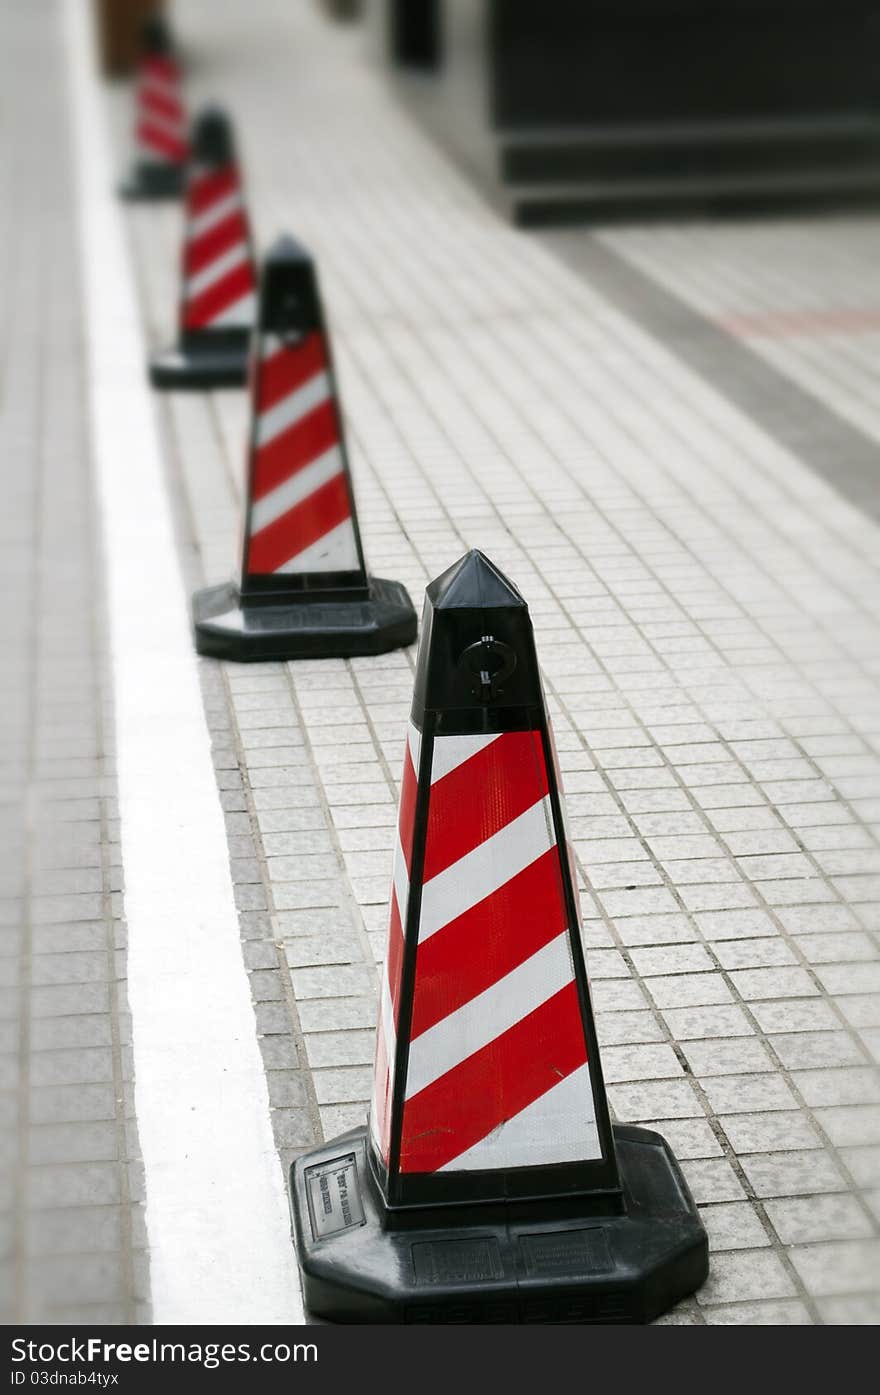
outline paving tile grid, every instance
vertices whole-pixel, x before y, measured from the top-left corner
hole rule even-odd
[[[878,225],[876,215],[864,214],[804,220],[770,220],[729,228],[698,223],[681,227],[657,226],[648,235],[636,229],[601,234],[602,242],[640,268],[707,319],[747,344],[752,352],[796,382],[876,442],[880,434],[880,414],[876,402],[876,367],[880,344],[880,310],[875,253]]]
[[[283,16],[267,3],[236,9],[191,1],[177,5],[179,30],[194,52],[192,94],[222,95],[235,112],[259,243],[290,227],[317,253],[332,325],[367,556],[375,573],[403,578],[414,596],[468,546],[479,545],[517,581],[530,603],[554,719],[583,891],[585,940],[610,1099],[618,1118],[657,1124],[678,1151],[707,1222],[714,1251],[710,1283],[672,1322],[868,1322],[877,1320],[880,970],[878,534],[875,525],[551,253],[539,238],[508,230],[401,113],[362,53],[360,37],[301,8]],[[203,682],[278,1145],[284,1157],[363,1118],[370,1087],[377,962],[383,949],[394,825],[413,653],[370,660],[241,668],[203,663]],[[187,573],[192,585],[223,578],[234,566],[247,408],[243,394],[216,394],[159,403]],[[172,333],[181,227],[175,210],[132,212],[132,243],[152,342]],[[113,115],[120,135],[128,114],[117,93]]]
[[[4,8],[0,18],[0,74],[7,117],[0,125],[0,288],[6,332],[0,363],[0,451],[3,461],[0,564],[5,601],[0,689],[0,1240],[0,1322],[125,1322],[149,1318],[140,1164],[131,1093],[130,1028],[125,985],[125,932],[119,895],[121,880],[102,583],[81,368],[82,338],[74,196],[66,141],[65,90],[57,6],[49,0]]]

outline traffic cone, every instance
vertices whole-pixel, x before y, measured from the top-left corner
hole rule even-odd
[[[369,1122],[298,1159],[290,1172],[290,1199],[306,1303],[313,1315],[344,1322],[628,1322],[650,1320],[701,1284],[708,1268],[706,1235],[672,1152],[656,1132],[610,1124],[581,943],[576,881],[566,835],[558,769],[527,606],[517,589],[479,552],[472,551],[428,587],[404,764],[386,960],[382,974],[373,1097]]]
[[[245,210],[230,122],[223,111],[209,107],[194,122],[191,160],[187,170],[185,239],[183,253],[178,346],[151,357],[150,380],[158,388],[210,388],[246,384],[250,339],[256,320],[256,281],[249,224]]]
[[[295,240],[283,236],[265,259],[261,275],[259,320],[251,369],[252,417],[241,582],[197,592],[193,602],[196,647],[201,654],[241,660],[341,657],[378,653],[407,645],[415,639],[417,623],[411,600],[402,584],[366,575],[327,333],[312,258]]]
[[[167,27],[161,17],[153,15],[144,24],[142,54],[136,78],[135,157],[131,173],[120,187],[120,194],[124,199],[149,201],[178,198],[183,193],[185,168],[188,154],[185,110],[182,93],[182,78]]]

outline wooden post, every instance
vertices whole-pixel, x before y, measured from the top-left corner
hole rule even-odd
[[[150,13],[166,9],[165,0],[96,0],[100,65],[104,74],[110,76],[123,76],[131,73],[135,68],[140,52],[140,42],[143,23]]]

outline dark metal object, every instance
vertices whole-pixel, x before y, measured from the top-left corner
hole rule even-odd
[[[876,57],[880,35],[879,0],[629,0],[422,0],[371,0],[375,45],[418,115],[516,221],[527,224],[609,219],[672,209],[699,212],[873,201],[880,198],[880,120]]]

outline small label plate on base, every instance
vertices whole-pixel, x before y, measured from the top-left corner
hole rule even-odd
[[[356,1157],[353,1152],[306,1169],[305,1180],[313,1239],[318,1240],[365,1223],[365,1215],[358,1181]]]

